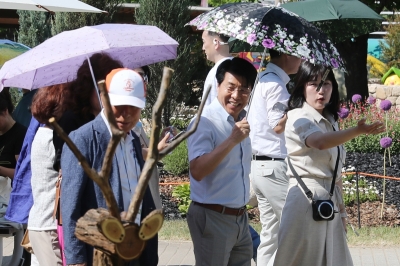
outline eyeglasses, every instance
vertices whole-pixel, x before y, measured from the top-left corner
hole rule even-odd
[[[233,87],[226,87],[226,91],[230,94],[231,94],[236,91],[237,91],[238,94],[245,97],[249,96],[250,92],[251,94],[251,89],[247,87],[248,88],[244,87],[238,87],[240,88],[236,87],[235,88]]]
[[[148,76],[143,72],[137,72],[140,76],[141,74],[141,76],[143,79],[146,85],[148,84]]]

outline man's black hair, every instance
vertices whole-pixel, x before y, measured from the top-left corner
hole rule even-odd
[[[254,66],[248,61],[244,59],[234,57],[236,58],[234,58],[230,60],[229,59],[222,62],[219,66],[216,72],[216,77],[218,84],[220,84],[224,81],[225,75],[227,72],[232,74],[235,75],[240,76],[245,78],[247,83],[246,85],[252,88],[254,84],[257,74],[257,72]]]

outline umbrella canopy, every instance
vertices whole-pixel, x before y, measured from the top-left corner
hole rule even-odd
[[[264,48],[273,49],[288,54],[303,58],[313,63],[344,69],[342,61],[336,49],[329,39],[317,28],[309,22],[295,14],[281,7],[272,6],[268,6],[260,4],[243,2],[243,3],[226,4],[215,8],[208,12],[202,14],[187,24],[195,26],[200,30],[206,30],[215,32],[229,36],[248,43],[253,46]]]
[[[383,18],[377,13],[369,7],[361,2],[357,0],[304,0],[306,1],[289,2],[280,6],[304,18],[309,21],[313,22],[318,21],[332,20],[347,19],[373,19],[382,20]]]
[[[22,44],[14,42],[4,39],[0,39],[0,68],[2,67],[5,62],[29,50],[30,48]]]
[[[306,0],[304,1],[292,2],[281,5],[282,7],[295,13],[311,22],[330,36],[331,40],[335,43],[339,43],[351,38],[366,34],[380,29],[381,25],[380,20],[384,20],[381,16],[369,7],[358,0]]]
[[[76,0],[0,0],[0,8],[3,9],[26,10],[35,11],[62,12],[83,12],[100,13],[105,12],[101,10],[80,1]]]
[[[106,52],[113,58],[120,61],[127,68],[134,68],[176,58],[178,43],[164,32],[155,26],[123,24],[104,24],[100,25],[84,27],[74,30],[62,32],[23,54],[6,62],[0,70],[0,92],[4,86],[22,87],[20,88],[33,89],[68,82],[75,79],[77,70],[86,59],[95,53],[102,52]]]

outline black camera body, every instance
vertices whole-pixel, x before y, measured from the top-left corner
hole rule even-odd
[[[313,219],[316,221],[322,221],[324,220],[329,221],[334,219],[335,210],[334,209],[334,203],[330,200],[313,200],[312,203],[313,215]]]

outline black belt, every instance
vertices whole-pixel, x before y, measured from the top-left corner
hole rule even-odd
[[[282,158],[273,158],[266,156],[261,156],[253,155],[253,160],[259,160],[263,161],[272,160],[272,161],[279,160],[285,160]]]
[[[205,204],[193,201],[194,204],[211,210],[218,212],[222,214],[230,215],[239,216],[243,215],[246,211],[247,210],[246,206],[244,206],[240,208],[231,208],[227,207],[217,204]]]

